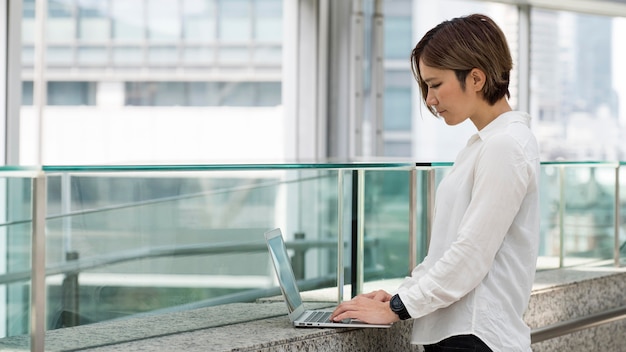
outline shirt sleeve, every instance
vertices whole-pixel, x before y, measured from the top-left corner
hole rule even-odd
[[[418,266],[399,288],[398,293],[413,318],[418,318],[434,311],[448,306],[462,298],[477,286],[489,272],[495,257],[525,197],[531,177],[528,163],[523,152],[523,147],[510,135],[503,134],[494,136],[485,142],[475,164],[471,200],[459,226],[457,239],[444,253],[440,258],[427,269]]]

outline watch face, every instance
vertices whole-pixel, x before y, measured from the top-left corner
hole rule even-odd
[[[392,310],[397,310],[401,309],[402,305],[399,296],[395,295],[392,298],[391,303],[390,301]]]

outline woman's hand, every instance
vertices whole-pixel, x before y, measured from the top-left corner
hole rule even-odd
[[[357,319],[364,322],[374,324],[389,324],[400,320],[397,314],[390,310],[389,300],[393,296],[382,290],[378,290],[370,293],[359,295],[349,301],[343,302],[336,308],[331,316],[331,320],[336,321],[340,321],[346,319]]]

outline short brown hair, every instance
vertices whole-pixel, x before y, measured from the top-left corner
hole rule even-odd
[[[482,70],[486,76],[486,81],[482,91],[485,99],[491,106],[504,96],[510,97],[509,86],[510,72],[512,68],[512,60],[509,48],[503,32],[490,17],[480,14],[473,14],[468,16],[455,18],[441,23],[426,33],[413,50],[411,54],[412,72],[420,87],[423,101],[426,102],[428,87],[426,83],[422,81],[419,69],[419,61],[422,60],[424,64],[439,69],[448,69],[454,71],[464,90],[465,88],[465,80],[469,72],[474,68]],[[435,116],[436,112],[432,107],[426,106]]]

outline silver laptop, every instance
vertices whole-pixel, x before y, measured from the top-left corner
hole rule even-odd
[[[362,327],[389,328],[391,325],[368,324],[355,319],[341,322],[333,322],[329,320],[332,310],[305,310],[299,290],[297,286],[292,267],[280,229],[277,228],[265,233],[265,237],[266,241],[281,290],[288,308],[288,317],[295,327],[330,327],[334,328],[343,327]]]

